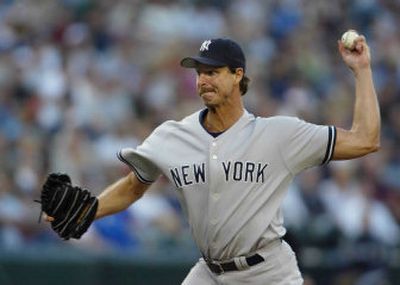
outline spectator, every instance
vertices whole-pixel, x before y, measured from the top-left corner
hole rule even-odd
[[[355,173],[356,165],[354,161],[344,161],[342,162],[334,162],[330,165],[331,177],[322,183],[320,189],[322,199],[330,214],[334,219],[342,233],[350,240],[355,241],[366,239],[370,239],[388,246],[394,246],[398,244],[399,240],[399,228],[393,216],[388,208],[381,202],[375,199],[373,186],[361,183]]]

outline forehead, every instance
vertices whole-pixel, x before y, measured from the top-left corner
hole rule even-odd
[[[202,71],[202,72],[216,70],[221,70],[229,68],[225,66],[221,67],[217,67],[209,65],[199,63],[196,67],[197,68],[195,68],[197,72]]]

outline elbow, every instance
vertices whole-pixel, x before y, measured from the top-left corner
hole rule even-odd
[[[365,154],[373,153],[379,151],[381,147],[380,140],[381,139],[377,138],[373,140],[371,140],[364,146]]]
[[[368,150],[368,153],[372,153],[376,152],[380,150],[380,145],[379,143],[377,144],[371,145]]]
[[[359,132],[358,138],[358,142],[360,145],[363,153],[366,154],[373,153],[379,151],[380,147],[381,147],[380,142],[380,127],[378,127],[366,132],[360,133]]]
[[[380,150],[381,146],[380,141],[378,141],[373,147],[373,148],[372,152],[376,152]]]
[[[380,137],[380,133],[378,132],[374,138],[371,144],[371,152],[376,152],[380,150],[381,146]]]
[[[360,157],[376,152],[380,149],[380,146],[377,144],[362,144],[364,145],[360,145],[355,149],[353,151],[350,155],[350,157],[347,157],[346,155],[345,159],[352,158]]]
[[[134,173],[130,173],[128,177],[128,192],[130,197],[131,203],[141,198],[142,197],[149,186],[140,182],[139,181]]]

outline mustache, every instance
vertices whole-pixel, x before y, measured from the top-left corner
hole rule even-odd
[[[215,90],[214,88],[200,87],[199,92],[200,95],[204,93],[209,92],[215,91]]]

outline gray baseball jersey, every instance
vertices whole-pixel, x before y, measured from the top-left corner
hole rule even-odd
[[[203,255],[216,260],[225,260],[253,252],[262,247],[272,240],[283,236],[285,232],[280,206],[291,181],[301,170],[328,162],[332,157],[335,140],[336,130],[333,126],[322,126],[311,124],[296,118],[280,116],[267,118],[256,117],[246,111],[234,125],[215,138],[205,130],[200,122],[200,110],[180,121],[168,121],[159,126],[137,149],[122,149],[118,155],[121,160],[129,165],[143,183],[152,183],[162,173],[176,186],[181,205],[187,216],[194,239]]]

